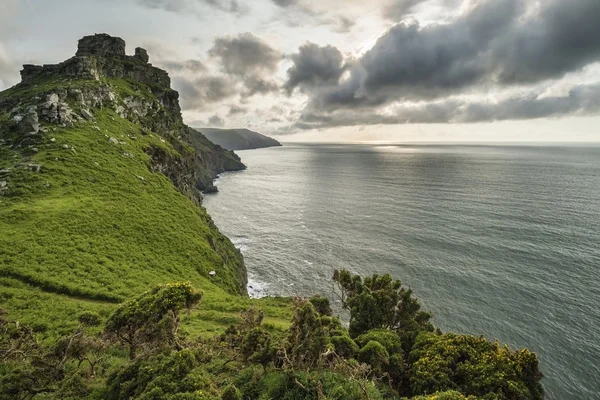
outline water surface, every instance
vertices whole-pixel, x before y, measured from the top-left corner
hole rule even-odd
[[[206,197],[204,204],[221,230],[243,251],[254,295],[293,295],[330,294],[332,270],[344,267],[360,274],[389,273],[412,288],[425,307],[434,313],[434,323],[446,331],[475,334],[509,343],[513,348],[528,347],[540,355],[547,400],[600,399],[600,148],[575,147],[338,145],[290,145],[276,148],[238,152],[249,169],[245,172],[224,174],[217,182],[221,193]]]

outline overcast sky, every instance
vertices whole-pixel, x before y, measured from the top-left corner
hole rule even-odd
[[[78,38],[95,33],[106,33],[126,39],[130,55],[137,45],[148,49],[152,63],[169,71],[175,88],[180,92],[185,122],[193,126],[246,127],[290,141],[475,142],[495,141],[600,142],[600,0],[163,0],[0,0],[0,90],[18,83],[22,63],[57,63],[74,55]]]

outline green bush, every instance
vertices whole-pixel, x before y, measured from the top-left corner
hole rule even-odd
[[[379,342],[373,341],[369,341],[365,346],[360,349],[358,355],[357,359],[362,362],[370,365],[376,373],[381,374],[386,370],[389,364],[390,360],[390,356],[386,349]]]
[[[240,391],[233,385],[229,385],[224,391],[221,397],[222,400],[242,400],[242,396]]]
[[[544,397],[540,381],[543,376],[539,373],[537,356],[527,350],[512,351],[506,346],[502,347],[496,342],[491,342],[482,337],[450,334],[438,335],[430,333],[422,333],[418,337],[414,347],[409,356],[410,367],[410,383],[413,394],[418,395],[456,389],[462,393],[497,400],[540,400]]]
[[[354,358],[359,349],[358,345],[351,339],[349,335],[337,335],[331,337],[331,342],[337,355],[347,359]]]
[[[142,346],[158,347],[163,345],[172,346],[177,344],[177,330],[179,326],[179,312],[185,309],[189,310],[196,306],[202,297],[202,293],[197,291],[188,283],[177,283],[160,286],[134,299],[127,302],[114,311],[109,318],[105,326],[105,332],[129,347],[130,358],[134,359],[137,354],[137,350]]]

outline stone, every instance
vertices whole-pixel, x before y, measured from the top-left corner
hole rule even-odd
[[[36,134],[39,132],[40,128],[38,116],[35,107],[28,109],[27,114],[23,117],[18,126],[19,128],[19,132],[27,136]]]
[[[62,148],[67,150],[70,149],[70,146],[66,144],[64,144],[63,143]]]
[[[94,116],[93,115],[89,110],[85,109],[81,109],[81,114],[83,117],[84,118],[89,121],[93,121],[94,120]]]
[[[126,118],[127,116],[126,109],[122,106],[120,105],[115,108],[115,112],[122,118]]]
[[[42,165],[40,164],[27,164],[26,167],[30,169],[33,172],[40,172]]]
[[[126,44],[124,40],[120,38],[111,36],[107,34],[96,34],[94,35],[86,36],[79,40],[76,56],[91,56],[114,57],[125,57],[125,52]]]
[[[209,274],[209,276],[213,277],[216,276],[216,271],[212,270],[214,271],[210,271]]]
[[[7,181],[0,181],[0,188],[4,188],[7,187],[8,184]]]
[[[142,48],[138,47],[135,49],[135,53],[134,57],[144,63],[148,63],[149,61],[149,56],[147,52],[148,51]]]
[[[109,142],[116,145],[120,143],[119,142],[116,138],[112,137],[110,137],[109,140]]]

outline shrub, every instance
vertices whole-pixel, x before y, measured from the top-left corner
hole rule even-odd
[[[362,362],[370,365],[376,373],[381,374],[386,370],[389,364],[390,356],[386,349],[378,342],[374,341],[369,341],[365,346],[361,348],[358,354],[358,360]]]
[[[82,325],[91,327],[98,326],[102,323],[102,319],[100,315],[98,313],[90,311],[85,311],[78,316],[78,320]]]
[[[242,396],[240,391],[233,385],[226,387],[221,397],[222,400],[242,400]]]
[[[409,356],[410,366],[410,383],[413,394],[418,395],[453,389],[465,394],[500,400],[542,400],[543,392],[540,382],[542,376],[538,368],[538,358],[528,350],[512,351],[506,346],[502,347],[496,342],[491,342],[482,337],[450,334],[438,335],[430,333],[422,333],[418,337],[414,347]]]
[[[431,315],[426,312],[420,311],[420,304],[412,295],[412,290],[403,288],[399,280],[393,281],[389,273],[381,276],[376,274],[363,280],[360,276],[351,274],[348,270],[335,270],[333,279],[337,284],[344,309],[350,310],[350,322],[349,329],[351,337],[356,337],[373,329],[389,329],[398,331],[402,336],[406,336],[406,343],[409,347],[419,331],[424,330],[432,331],[433,327],[429,322]]]
[[[336,353],[340,356],[347,359],[353,358],[359,350],[358,345],[347,335],[337,335],[330,338],[333,345]]]
[[[128,346],[131,360],[136,357],[138,349],[142,346],[153,348],[165,345],[179,347],[177,340],[177,331],[180,323],[179,312],[184,309],[190,310],[199,303],[202,296],[201,292],[196,291],[189,283],[177,283],[158,287],[136,298],[125,303],[112,313],[105,326],[105,332],[111,336],[115,337],[122,343]]]

